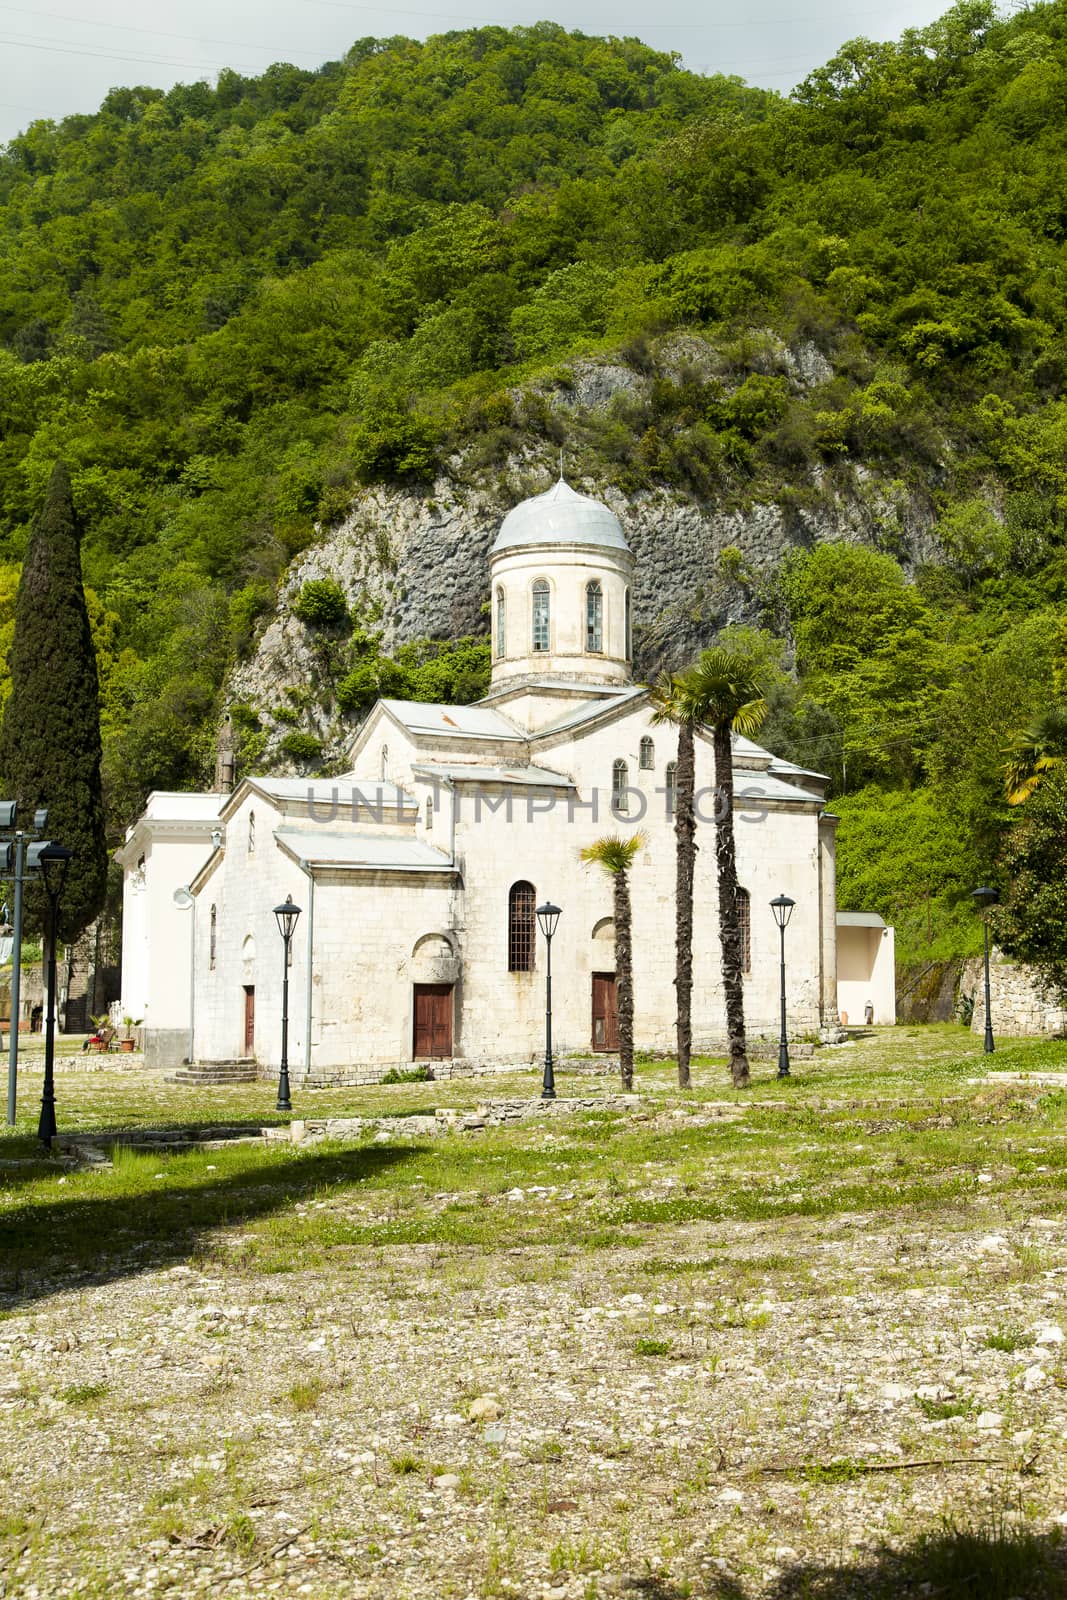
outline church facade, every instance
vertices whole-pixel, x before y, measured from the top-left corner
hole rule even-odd
[[[674,729],[654,724],[648,692],[632,682],[631,552],[615,514],[561,481],[505,517],[490,558],[493,668],[490,692],[475,705],[451,706],[380,700],[354,738],[348,774],[329,780],[245,778],[220,803],[201,861],[169,890],[175,935],[168,959],[190,972],[187,1055],[200,1062],[254,1061],[266,1072],[279,1064],[284,947],[272,911],[288,897],[301,908],[289,964],[289,1062],[295,1081],[356,1081],[422,1061],[481,1068],[529,1063],[544,1053],[545,949],[534,911],[546,900],[562,908],[552,947],[554,1044],[560,1053],[611,1052],[616,1042],[612,880],[580,859],[581,848],[606,834],[641,830],[644,840],[631,872],[636,1047],[669,1052],[674,1045]],[[824,809],[826,779],[782,762],[751,741],[735,737],[735,817],[744,951],[746,1015],[751,1035],[777,1035],[780,937],[768,903],[783,892],[797,902],[787,935],[789,1027],[799,1033],[836,1020],[834,820]],[[694,1048],[721,1048],[725,1034],[716,900],[712,744],[698,735],[693,1017]],[[143,996],[147,1045],[153,1035],[152,998]],[[157,849],[166,861],[167,840],[157,827]]]

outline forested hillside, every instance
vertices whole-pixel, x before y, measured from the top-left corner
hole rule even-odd
[[[767,504],[797,516],[772,573],[727,550],[715,558],[777,680],[767,743],[834,776],[844,902],[881,910],[901,926],[906,954],[956,953],[974,937],[963,893],[994,870],[1006,824],[1002,748],[1050,699],[1067,662],[1062,610],[1067,579],[1067,306],[1067,0],[999,20],[985,0],[964,0],[935,25],[888,44],[855,41],[784,100],[729,79],[696,77],[637,42],[591,39],[548,25],[356,44],[343,62],[178,88],[114,90],[97,114],[34,126],[0,153],[0,625],[6,626],[29,522],[57,455],[69,461],[76,501],[90,528],[84,562],[100,658],[109,803],[118,828],[150,787],[203,782],[227,671],[251,649],[289,563],[347,515],[363,485],[401,485],[422,496],[520,483],[566,444],[581,485],[744,511]],[[383,661],[372,612],[338,600],[317,620],[353,717],[383,676],[403,692],[477,691],[479,647],[410,646],[405,662]],[[551,402],[584,359],[609,359],[641,378],[597,404],[563,412]],[[845,499],[868,506],[868,543],[819,542]],[[304,686],[292,685],[289,756],[312,761],[319,744],[299,720]],[[678,363],[683,340],[711,357]]]

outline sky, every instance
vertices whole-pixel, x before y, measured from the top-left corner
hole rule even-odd
[[[223,66],[253,76],[279,60],[310,68],[340,57],[357,38],[405,35],[413,38],[490,23],[508,26],[551,20],[586,33],[638,37],[654,48],[677,52],[691,71],[735,73],[748,82],[786,92],[853,37],[896,38],[906,27],[926,25],[947,10],[951,0],[890,0],[880,7],[862,0],[661,0],[660,8],[647,0],[558,0],[553,10],[546,0],[493,0],[493,6],[479,10],[479,0],[460,0],[467,10],[395,8],[335,0],[38,0],[0,1],[0,144],[36,120],[95,110],[111,86],[139,84],[168,88],[178,82],[211,81]]]

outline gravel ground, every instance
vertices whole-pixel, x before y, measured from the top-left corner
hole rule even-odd
[[[947,1516],[983,1525],[1005,1513],[1051,1535],[1067,1521],[1066,1229],[1060,1216],[1001,1216],[994,1201],[975,1229],[972,1210],[885,1224],[865,1216],[667,1227],[625,1249],[467,1251],[436,1245],[347,1251],[338,1269],[256,1275],[193,1264],[141,1271],[11,1308],[0,1321],[0,1465],[3,1596],[291,1593],[319,1597],[693,1595],[798,1593],[797,1570],[845,1565],[883,1540],[900,1544]],[[530,1191],[491,1198],[497,1206],[549,1206],[552,1197]]]

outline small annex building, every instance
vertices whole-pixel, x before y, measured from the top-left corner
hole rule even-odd
[[[870,912],[838,912],[837,917],[837,991],[839,1016],[843,1026],[855,1026],[863,1024],[891,1025],[896,1023],[895,930],[888,926],[880,915]]]
[[[191,970],[185,1025],[197,1063],[251,1061],[267,1072],[279,1063],[283,947],[272,910],[289,895],[301,909],[289,966],[289,1061],[295,1081],[358,1081],[429,1059],[442,1071],[527,1064],[544,1050],[544,954],[534,910],[547,899],[563,908],[553,946],[553,1032],[559,1053],[609,1051],[617,1046],[612,882],[580,860],[581,848],[607,833],[642,830],[646,842],[632,869],[636,1044],[666,1052],[674,1047],[675,839],[672,825],[676,732],[653,722],[649,693],[632,682],[632,554],[614,512],[562,481],[508,513],[491,550],[492,679],[485,699],[463,707],[380,699],[353,740],[347,774],[327,779],[245,777],[228,794],[181,797],[201,805],[206,834],[197,860],[185,855],[156,893],[161,912],[134,909],[124,954],[132,973]],[[735,811],[749,1034],[777,1036],[780,938],[768,902],[785,892],[797,902],[787,934],[789,1019],[796,1033],[837,1022],[834,819],[824,808],[827,781],[735,737]],[[697,736],[698,846],[695,890],[693,1026],[696,1049],[721,1047],[725,1037],[717,920],[711,741]],[[152,895],[152,864],[166,844],[159,823],[177,797],[154,796],[119,857],[127,871],[126,916],[137,893]],[[144,990],[145,1030],[181,1060],[173,1011],[154,1013],[153,993]]]

